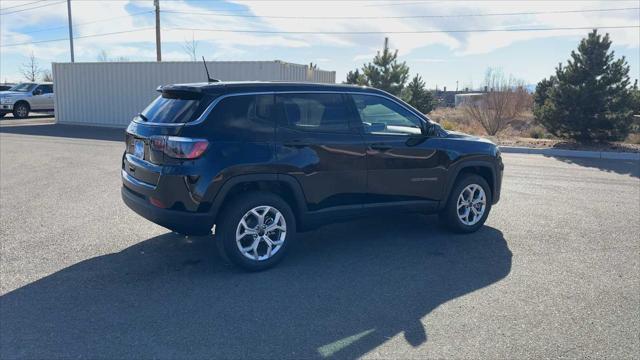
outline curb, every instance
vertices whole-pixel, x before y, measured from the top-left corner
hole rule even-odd
[[[586,158],[603,159],[626,160],[636,160],[640,161],[640,153],[624,152],[589,151],[570,150],[558,149],[552,149],[548,148],[544,149],[536,148],[519,147],[507,146],[499,146],[501,152],[505,153],[536,154],[550,156],[575,157]]]

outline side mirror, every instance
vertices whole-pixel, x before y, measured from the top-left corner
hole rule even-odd
[[[372,133],[379,132],[384,132],[386,129],[386,124],[382,123],[372,123],[366,127],[368,128],[368,132]]]
[[[435,137],[440,136],[443,130],[442,129],[439,124],[428,122],[424,124],[423,135],[429,137]]]
[[[424,122],[421,131],[422,129],[422,135],[430,137],[431,136],[433,136],[433,126],[432,124],[428,122]]]

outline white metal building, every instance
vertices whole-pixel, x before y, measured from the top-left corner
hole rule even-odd
[[[156,88],[161,85],[180,83],[205,82],[207,78],[202,62],[100,62],[98,63],[54,63],[52,68],[54,80],[55,108],[55,116],[58,123],[122,127],[127,126],[133,117],[147,106],[158,95]],[[313,70],[306,65],[293,64],[280,61],[246,61],[230,62],[206,62],[212,78],[229,81],[273,80],[278,81],[296,81],[326,83],[335,83],[335,71]]]

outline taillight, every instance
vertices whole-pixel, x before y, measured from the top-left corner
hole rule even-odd
[[[153,150],[161,151],[169,157],[181,159],[194,159],[200,157],[208,147],[208,141],[203,139],[197,139],[181,137],[163,136],[152,136],[150,139],[150,145]]]

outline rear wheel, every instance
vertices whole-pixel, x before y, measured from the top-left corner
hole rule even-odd
[[[14,118],[25,118],[28,116],[30,109],[29,104],[23,101],[14,105],[13,114]]]
[[[294,215],[289,205],[277,195],[263,192],[252,192],[238,197],[224,208],[221,220],[216,227],[216,233],[219,237],[226,256],[236,265],[248,271],[261,271],[273,266],[282,260],[290,243],[296,231]]]
[[[446,207],[440,214],[440,218],[447,227],[456,232],[465,233],[469,233],[477,231],[483,225],[487,218],[491,207],[492,197],[491,190],[485,179],[480,176],[473,174],[466,174],[457,180],[450,194]]]

